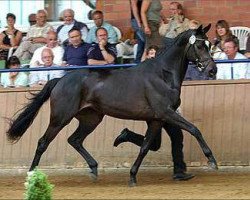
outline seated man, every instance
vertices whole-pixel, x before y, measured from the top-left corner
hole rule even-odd
[[[63,58],[63,65],[72,65],[83,66],[88,64],[87,61],[87,53],[89,49],[91,46],[90,44],[86,43],[82,40],[82,36],[80,30],[76,28],[74,28],[70,30],[68,34],[69,36],[69,44],[70,45],[66,46]]]
[[[46,35],[49,30],[53,30],[53,27],[49,24],[47,22],[47,12],[44,10],[38,10],[36,17],[36,24],[30,27],[30,28],[27,33],[26,40],[22,41],[20,45],[17,49],[14,54],[16,56],[21,60],[24,60],[31,59],[31,58],[33,54],[36,49],[43,46],[46,42]]]
[[[64,71],[62,70],[52,70],[48,71],[34,71],[30,72],[30,76],[29,77],[30,81],[29,84],[31,87],[38,86],[42,86],[46,84],[47,82],[48,81],[55,78],[60,78],[64,75]],[[44,64],[44,65],[40,67],[48,67],[55,66],[53,63],[54,56],[52,50],[48,48],[46,48],[42,50],[42,61]]]
[[[36,24],[36,14],[35,13],[31,13],[28,17],[28,21],[30,25],[31,26]]]
[[[248,63],[224,63],[222,64],[217,64],[218,71],[217,72],[217,79],[242,79],[249,78],[248,72]],[[238,39],[233,38],[229,38],[225,40],[223,51],[224,51],[221,55],[221,59],[231,60],[236,59],[248,59],[244,55],[238,52],[239,46],[239,44]]]
[[[60,41],[60,45],[61,43],[64,47],[68,45],[69,40],[68,36],[68,32],[73,28],[79,29],[81,31],[82,39],[85,40],[87,36],[88,32],[88,28],[87,25],[81,22],[76,21],[74,18],[74,11],[71,9],[65,9],[63,12],[63,14],[64,24],[63,24],[57,28],[56,32],[58,33],[58,37]]]
[[[112,44],[116,43],[118,42],[118,38],[115,30],[112,25],[104,21],[104,17],[102,11],[97,10],[92,13],[92,18],[94,21],[95,25],[92,27],[90,29],[87,36],[86,41],[88,43],[96,43],[97,41],[96,34],[96,30],[101,27],[105,28],[107,30],[108,34],[108,42]]]
[[[169,5],[170,16],[168,23],[165,24],[165,21],[163,21],[161,26],[159,30],[161,36],[164,36],[164,40],[165,44],[166,47],[170,47],[173,43],[175,38],[181,33],[190,28],[189,25],[189,19],[188,19],[184,16],[182,4],[181,4],[178,2],[171,2]]]
[[[47,48],[51,49],[54,55],[54,58],[53,63],[57,65],[62,65],[64,50],[61,46],[58,45],[58,42],[57,33],[53,31],[49,31],[47,34],[46,39],[46,45],[37,49],[36,50],[34,53],[30,62],[30,67],[34,67],[39,66],[44,64],[42,61],[41,55],[43,50],[43,49]]]
[[[102,27],[99,27],[96,31],[96,35],[98,43],[98,44],[93,45],[89,50],[87,55],[88,57],[88,64],[91,65],[98,65],[113,64],[115,61],[117,53],[116,50],[115,45],[108,43],[108,33],[106,29]]]

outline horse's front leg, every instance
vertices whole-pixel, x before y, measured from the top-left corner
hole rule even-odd
[[[216,160],[211,150],[205,141],[199,129],[185,119],[174,111],[170,109],[168,109],[166,115],[166,121],[182,129],[187,131],[196,138],[204,154],[208,159],[208,164],[211,168],[216,169],[218,169]]]
[[[161,133],[160,131],[162,127],[162,122],[156,121],[152,121],[147,123],[148,124],[148,128],[146,132],[146,133],[142,146],[141,146],[139,154],[130,171],[130,177],[129,186],[135,186],[137,182],[136,177],[137,174],[140,166],[144,158],[147,154],[154,139],[156,135],[157,134]]]

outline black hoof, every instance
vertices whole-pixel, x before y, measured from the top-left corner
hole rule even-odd
[[[91,169],[90,176],[92,180],[92,181],[96,181],[98,176],[98,174],[97,167],[92,167]]]
[[[97,176],[97,175],[92,173],[91,171],[89,175],[91,179],[93,182],[96,182],[98,177]]]
[[[196,176],[190,173],[186,173],[182,172],[184,173],[177,173],[173,175],[173,180],[178,181],[186,181],[195,177]]]
[[[118,145],[122,143],[128,141],[126,140],[127,134],[127,130],[129,129],[126,128],[124,129],[123,129],[119,136],[115,139],[113,146],[117,147]]]
[[[135,180],[130,180],[128,184],[130,188],[131,187],[135,187],[137,185]]]
[[[216,162],[212,162],[208,161],[208,167],[214,170],[218,170],[218,167]]]

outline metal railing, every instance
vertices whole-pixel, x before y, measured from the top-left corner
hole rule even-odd
[[[0,69],[0,73],[13,72],[22,72],[37,71],[41,71],[60,70],[66,70],[85,69],[112,69],[123,68],[127,68],[137,66],[137,64],[135,63],[131,63],[127,64],[119,64],[101,65],[95,65],[77,66],[66,66],[64,67],[60,66],[44,67],[40,67],[28,68],[24,67],[12,69]],[[233,60],[215,60],[216,65],[217,64],[226,63],[250,63],[250,59],[235,59]]]

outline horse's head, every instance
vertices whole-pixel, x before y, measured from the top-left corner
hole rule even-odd
[[[209,77],[213,77],[216,75],[217,69],[216,65],[214,62],[209,50],[210,48],[210,43],[206,34],[209,30],[211,26],[211,24],[210,24],[204,28],[202,28],[202,24],[197,30],[193,30],[191,35],[189,38],[188,45],[186,46],[187,50],[186,56],[189,61],[194,62],[199,70],[199,71],[203,71],[208,74]]]

